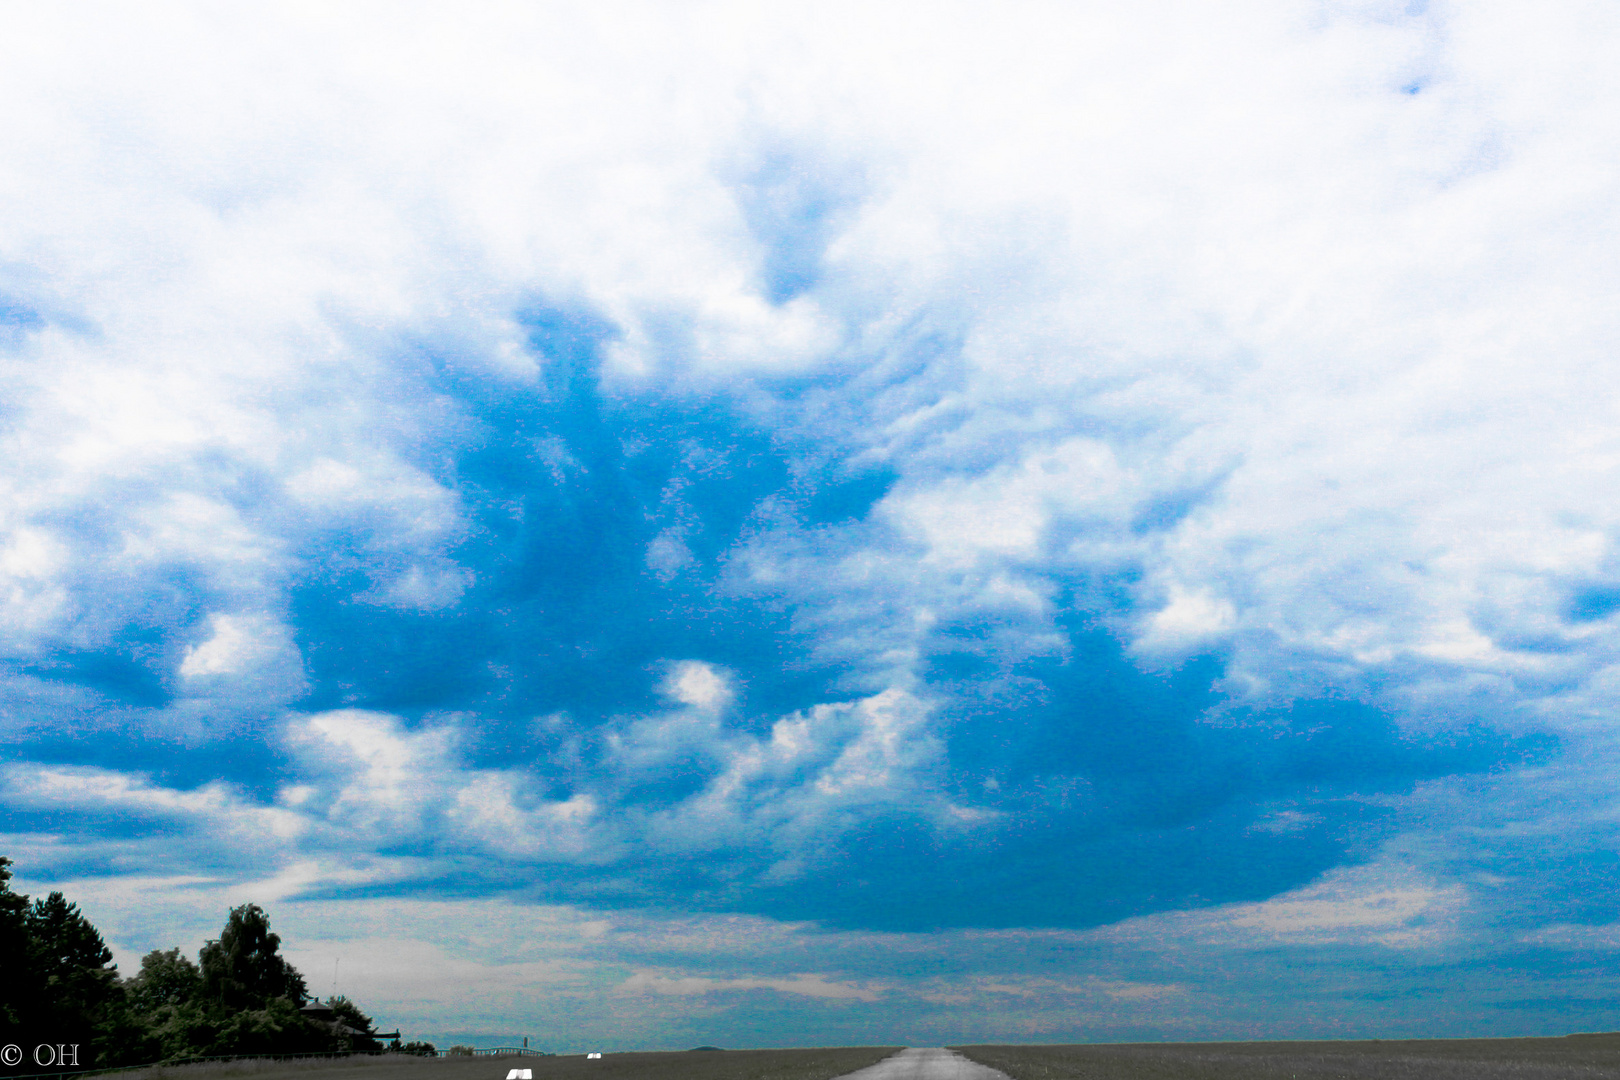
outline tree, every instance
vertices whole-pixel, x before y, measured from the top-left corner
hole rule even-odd
[[[206,942],[200,953],[203,998],[231,1011],[263,1010],[274,999],[286,999],[296,1006],[301,1004],[307,995],[304,979],[279,953],[280,937],[270,931],[268,915],[254,903],[232,909],[219,939]]]
[[[122,1019],[122,992],[112,954],[93,924],[58,891],[34,902],[9,888],[11,860],[0,857],[0,1030],[26,1031],[43,1041],[79,1044],[82,1064],[96,1063],[117,1040],[110,1035]]]
[[[154,950],[142,958],[140,972],[126,984],[131,1006],[139,1012],[150,1013],[165,1007],[177,1007],[193,1002],[202,995],[202,975],[197,965],[175,948],[167,951]]]
[[[109,1059],[101,1064],[141,1063],[196,1055],[198,1045],[211,1045],[216,1037],[215,1025],[211,1025],[201,999],[201,973],[197,966],[177,948],[166,951],[155,950],[142,957],[140,972],[124,983],[126,1010],[116,1033],[120,1050],[117,1063]]]
[[[287,997],[276,997],[266,1001],[262,1008],[241,1010],[224,1018],[217,1031],[214,1042],[206,1051],[210,1055],[249,1054],[287,1054],[330,1051],[334,1048],[331,1034],[307,1019],[293,1000]]]
[[[38,999],[38,989],[34,984],[27,920],[29,905],[28,897],[10,890],[12,860],[0,856],[0,971],[6,974],[0,981],[0,1030],[18,1030],[24,1025]]]
[[[61,892],[52,891],[47,898],[35,901],[26,916],[34,978],[42,984],[43,993],[38,1013],[46,1028],[45,1034],[61,1039],[75,1036],[88,1044],[89,1034],[120,995],[112,953],[97,930]]]
[[[373,1027],[373,1020],[361,1011],[358,1005],[342,994],[328,999],[327,1006],[331,1008],[336,1020],[357,1031],[370,1032]]]
[[[174,949],[147,953],[136,976],[121,981],[101,933],[59,891],[34,902],[10,889],[10,860],[0,856],[0,1032],[35,1032],[39,1041],[79,1043],[82,1067],[102,1067],[232,1054],[281,1054],[376,1048],[371,1021],[355,1004],[339,997],[331,1003],[334,1023],[318,1022],[301,1009],[307,995],[304,979],[279,952],[280,938],[270,930],[268,914],[252,903],[233,909],[219,938],[204,945],[197,965]]]
[[[220,1053],[243,1052],[238,1044],[244,1041],[251,1045],[263,1042],[264,1023],[237,1023],[238,1012],[204,995],[202,970],[176,948],[165,951],[155,950],[143,956],[139,973],[124,984],[128,1006],[129,1033],[124,1037],[129,1063],[163,1060],[177,1060]]]
[[[382,1045],[371,1036],[374,1022],[353,1002],[343,996],[336,996],[328,999],[327,1004],[332,1010],[340,1046],[354,1052],[374,1053],[380,1051]]]
[[[219,938],[206,943],[199,954],[200,990],[198,1001],[207,1024],[193,1024],[187,1036],[200,1054],[215,1055],[250,1053],[296,1053],[332,1049],[332,1033],[303,1015],[300,1008],[307,995],[305,979],[279,953],[280,937],[271,931],[268,915],[255,904],[246,904],[232,910]],[[183,1007],[174,1016],[176,1024],[191,1022]],[[203,1044],[205,1028],[211,1028],[210,1042]]]

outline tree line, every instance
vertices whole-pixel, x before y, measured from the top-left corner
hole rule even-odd
[[[207,941],[194,962],[177,948],[147,953],[137,974],[122,978],[100,933],[60,891],[34,901],[10,888],[12,860],[0,856],[0,1044],[23,1046],[25,1057],[2,1071],[13,1073],[40,1072],[35,1047],[79,1046],[70,1068],[96,1068],[207,1057],[270,1054],[381,1052],[371,1018],[348,998],[311,999],[303,976],[280,954],[280,940],[263,909],[252,903],[232,909],[218,938]],[[431,1044],[396,1042],[389,1049],[432,1053]]]

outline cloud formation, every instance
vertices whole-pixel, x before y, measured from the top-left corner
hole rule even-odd
[[[959,935],[1155,933],[1164,956],[1233,956],[1260,940],[1348,966],[1496,936],[1554,956],[1613,925],[1611,764],[1619,586],[1610,359],[1615,350],[1613,13],[1595,4],[1540,10],[1391,5],[1160,4],[1116,14],[1036,3],[1011,8],[592,4],[236,13],[181,4],[83,20],[45,9],[18,12],[0,127],[8,152],[0,241],[0,833],[26,873],[116,898],[118,880],[164,880],[163,896],[256,883],[289,902],[355,912],[425,894],[625,917],[746,918],[869,942],[905,970],[783,962],[769,970],[624,954],[616,985],[659,997],[896,1001],[889,1024],[954,994],[909,948],[944,957]],[[1061,1030],[1062,1003],[1171,1000],[1178,1015],[1249,1015],[1136,939],[1092,976],[1007,957],[973,972],[975,1001],[1019,1000],[1035,1033]],[[1500,1014],[1480,998],[1445,1022],[1484,1032]]]

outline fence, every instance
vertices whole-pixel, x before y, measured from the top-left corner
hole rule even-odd
[[[438,1057],[461,1056],[504,1056],[511,1055],[516,1056],[539,1057],[554,1056],[545,1052],[524,1047],[496,1047],[492,1048],[453,1048],[437,1051]]]

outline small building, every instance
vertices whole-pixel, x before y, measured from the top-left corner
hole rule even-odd
[[[331,1028],[335,1034],[348,1036],[355,1043],[374,1043],[383,1040],[397,1040],[401,1037],[399,1031],[388,1033],[357,1029],[341,1021],[332,1007],[316,998],[305,1004],[300,1010],[302,1015],[307,1019]]]

